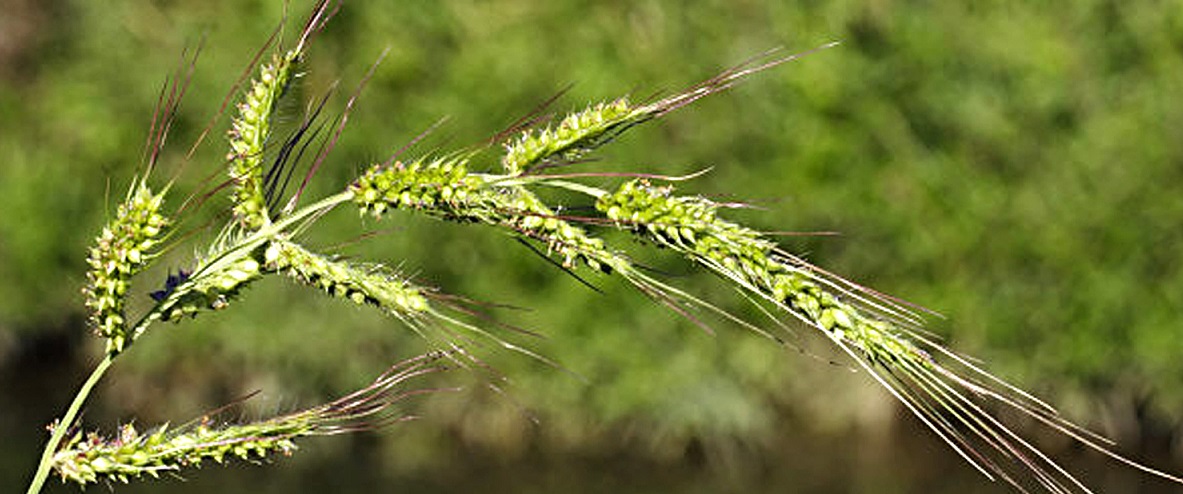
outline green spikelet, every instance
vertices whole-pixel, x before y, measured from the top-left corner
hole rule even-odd
[[[498,182],[468,172],[463,159],[441,159],[432,161],[417,161],[410,164],[371,168],[349,188],[360,211],[379,217],[389,209],[418,210],[449,221],[482,223],[508,229],[518,236],[543,242],[550,253],[557,255],[564,266],[586,265],[595,270],[609,271],[622,268],[628,263],[618,255],[606,249],[602,241],[588,235],[585,230],[562,219],[525,187]]]
[[[380,217],[389,209],[422,210],[458,221],[483,221],[480,212],[488,209],[488,205],[481,205],[482,191],[487,189],[487,184],[479,177],[469,173],[464,158],[443,158],[434,160],[420,160],[407,164],[397,163],[393,166],[374,165],[351,185],[350,190],[354,195],[354,201],[362,213]]]
[[[97,335],[108,339],[108,352],[121,352],[127,343],[128,333],[124,310],[130,279],[143,268],[154,255],[161,236],[171,221],[160,212],[165,192],[155,194],[144,184],[138,181],[132,188],[126,201],[119,206],[115,217],[103,230],[90,250],[87,261],[89,266],[88,283],[84,289],[87,307],[91,309],[90,322]]]
[[[220,310],[226,308],[230,302],[236,299],[249,284],[261,278],[263,274],[260,262],[261,254],[257,251],[229,263],[221,264],[216,268],[199,268],[198,272],[186,282],[177,287],[172,294],[162,302],[158,310],[163,320],[177,322],[185,316],[194,317],[201,311],[210,310]]]
[[[318,288],[332,296],[347,299],[359,304],[369,304],[400,316],[412,316],[429,310],[429,303],[420,289],[376,266],[358,266],[314,253],[292,242],[284,240],[274,240],[266,249],[266,268],[270,271],[285,273],[304,283]]]
[[[286,92],[294,76],[294,67],[301,56],[301,51],[291,50],[282,55],[275,55],[271,62],[263,65],[257,78],[253,80],[242,101],[237,107],[238,112],[228,133],[230,151],[227,158],[230,162],[229,174],[234,184],[233,198],[235,218],[247,229],[257,229],[269,222],[262,182],[264,147],[270,135],[271,120],[279,100]]]
[[[550,159],[573,161],[589,151],[604,144],[630,127],[654,117],[658,111],[656,107],[645,106],[639,107],[631,105],[625,97],[611,102],[598,104],[567,116],[557,125],[524,132],[506,144],[502,165],[509,174],[514,175],[521,173],[538,164]]]
[[[776,244],[762,238],[758,232],[717,217],[717,205],[703,198],[674,196],[672,187],[655,187],[642,180],[625,182],[615,192],[599,197],[596,208],[617,224],[659,245],[674,249],[755,293],[792,311],[793,315],[822,330],[832,339],[852,345],[866,358],[877,363],[909,359],[926,366],[932,360],[898,331],[893,331],[891,323],[868,315],[858,307],[841,301],[841,297],[854,294],[828,286],[803,264],[777,250]]]

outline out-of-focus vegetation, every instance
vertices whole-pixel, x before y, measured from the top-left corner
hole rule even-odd
[[[391,50],[362,94],[340,144],[312,186],[322,192],[339,189],[371,162],[381,161],[444,116],[449,119],[410,153],[482,141],[570,84],[555,108],[560,111],[629,93],[639,97],[683,87],[776,46],[797,52],[836,39],[844,44],[785,66],[629,134],[582,168],[680,173],[714,167],[682,190],[750,202],[762,208],[734,214],[767,230],[841,232],[841,237],[786,236],[784,245],[818,265],[946,314],[932,325],[954,348],[983,358],[991,368],[1060,405],[1067,415],[1106,430],[1131,448],[1162,454],[1183,417],[1183,193],[1183,104],[1183,6],[1177,3],[1084,1],[1055,6],[1013,1],[978,6],[917,2],[641,1],[623,2],[350,2],[313,45],[303,90],[313,99],[338,78],[351,89],[385,47]],[[863,376],[828,363],[831,355],[803,329],[802,352],[786,351],[755,335],[722,324],[714,338],[623,285],[609,284],[594,293],[500,233],[407,216],[367,227],[394,229],[342,249],[387,261],[448,292],[529,309],[497,311],[498,317],[547,335],[531,344],[584,379],[512,355],[492,355],[493,364],[512,379],[505,399],[481,390],[428,402],[418,411],[426,419],[390,435],[375,468],[396,472],[447,469],[456,445],[513,459],[558,453],[585,460],[629,449],[632,458],[675,463],[694,457],[729,476],[754,475],[742,466],[761,458],[768,470],[837,438],[904,455],[913,447],[938,455],[940,445],[877,443],[895,422],[894,405]],[[61,369],[99,353],[81,323],[84,250],[138,164],[157,93],[185,47],[205,45],[158,177],[171,176],[248,61],[283,16],[282,2],[103,2],[9,0],[0,17],[0,323],[0,366],[13,383],[56,364],[24,367],[44,342],[70,334]],[[356,387],[385,366],[422,348],[418,339],[392,321],[273,282],[249,291],[238,310],[160,331],[136,345],[99,393],[89,420],[183,421],[255,389],[265,390],[255,407],[288,408]],[[43,403],[5,393],[5,427],[29,438],[67,402],[53,390]],[[185,167],[178,187],[186,191],[224,164],[223,121]],[[6,451],[2,475],[20,484],[36,457],[36,441]],[[360,235],[356,219],[338,214],[313,231],[322,246]],[[917,490],[928,481],[861,482],[857,464],[829,464],[847,476],[845,488]],[[312,469],[350,451],[324,440],[286,468]],[[731,309],[746,311],[743,299],[703,275],[685,281]],[[80,378],[68,372],[42,384],[72,390]],[[816,442],[784,442],[784,430],[800,431]],[[170,266],[182,268],[192,257],[182,245]],[[648,262],[659,270],[683,269],[657,256]],[[516,481],[531,486],[530,470],[518,467]],[[905,435],[928,433],[904,419]],[[292,5],[292,19],[301,18],[306,5]]]

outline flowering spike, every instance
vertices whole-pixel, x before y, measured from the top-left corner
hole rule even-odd
[[[769,53],[733,68],[724,71],[683,91],[646,104],[636,105],[623,98],[590,106],[583,110],[569,114],[556,125],[526,130],[504,144],[505,152],[502,158],[502,166],[509,175],[526,174],[540,165],[565,163],[575,161],[633,127],[666,114],[709,95],[727,90],[743,79],[753,74],[837,45],[837,43],[829,43],[805,52],[777,57]]]
[[[429,310],[428,302],[421,289],[402,279],[376,266],[357,266],[312,252],[290,241],[279,239],[270,243],[265,252],[265,266],[268,271],[287,273],[292,277],[308,285],[314,286],[335,297],[347,299],[356,303],[373,305],[401,317],[414,317]]]
[[[505,144],[505,153],[502,159],[502,165],[509,174],[514,175],[527,172],[536,165],[555,160],[570,162],[579,158],[588,152],[608,142],[617,135],[631,127],[654,117],[657,112],[650,108],[633,106],[624,97],[611,102],[598,104],[567,116],[557,125],[522,132],[518,137]]]
[[[303,54],[299,49],[293,49],[281,55],[275,55],[270,62],[261,66],[259,75],[246,90],[241,103],[237,106],[238,112],[228,132],[230,151],[228,157],[230,162],[229,173],[234,185],[233,198],[235,216],[241,225],[249,229],[256,229],[270,222],[263,186],[263,171],[264,147],[270,136],[271,121],[279,99],[284,96],[295,75],[294,67]]]
[[[130,479],[147,475],[156,478],[162,473],[175,473],[185,469],[199,467],[208,459],[221,464],[231,457],[252,462],[276,454],[290,456],[297,448],[295,440],[304,437],[378,428],[412,418],[398,412],[394,406],[408,397],[438,391],[442,389],[406,389],[407,380],[448,369],[441,361],[443,353],[433,353],[406,360],[391,367],[368,386],[326,404],[282,416],[254,422],[216,426],[208,416],[187,427],[172,430],[166,424],[144,434],[129,424],[121,426],[115,437],[107,439],[96,433],[75,433],[53,454],[52,467],[64,481],[84,485],[101,481],[126,483]]]
[[[602,240],[590,236],[584,229],[563,219],[535,195],[523,186],[490,181],[481,176],[468,172],[463,159],[442,159],[431,161],[419,161],[387,167],[376,166],[370,169],[349,188],[361,212],[380,216],[388,209],[405,209],[422,211],[449,221],[482,223],[508,229],[520,238],[536,240],[546,244],[547,252],[558,255],[564,267],[583,265],[605,272],[630,269],[628,261],[618,254],[606,249]]]
[[[140,180],[133,185],[126,201],[119,206],[115,218],[103,229],[90,250],[87,261],[90,268],[87,276],[88,282],[84,290],[87,307],[91,309],[90,322],[96,334],[108,340],[108,352],[119,353],[128,343],[128,327],[124,310],[130,281],[155,255],[162,235],[171,221],[160,212],[165,192],[155,194]]]
[[[830,274],[784,252],[755,231],[717,217],[718,205],[701,197],[674,196],[672,186],[656,187],[643,180],[625,182],[615,192],[599,194],[596,206],[613,224],[660,246],[669,247],[823,333],[868,372],[960,456],[989,478],[1000,478],[1022,490],[1018,475],[1026,475],[1052,492],[1090,492],[1076,478],[985,410],[983,402],[992,401],[1012,408],[1108,456],[1143,471],[1180,483],[1180,478],[1146,467],[1113,452],[1105,441],[1062,418],[1048,405],[977,367],[919,333],[920,318],[898,302]],[[938,361],[930,351],[951,360],[956,369]]]

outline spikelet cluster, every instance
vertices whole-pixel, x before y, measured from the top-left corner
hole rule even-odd
[[[371,168],[350,187],[355,202],[363,214],[368,213],[378,217],[389,209],[418,210],[447,220],[459,222],[476,222],[509,229],[519,236],[539,241],[545,244],[549,253],[556,254],[566,268],[583,264],[595,270],[610,271],[623,265],[623,259],[606,249],[602,240],[592,237],[583,229],[563,219],[531,192],[522,186],[498,184],[468,172],[463,160],[446,159],[430,161],[419,161],[406,165]]]
[[[261,255],[256,252],[214,269],[206,269],[187,279],[179,285],[161,301],[161,305],[158,310],[163,320],[177,322],[185,316],[194,317],[200,312],[206,310],[221,310],[240,295],[241,291],[252,282],[261,278],[263,274],[259,260]]]
[[[130,479],[146,476],[157,477],[162,473],[174,473],[185,469],[199,467],[208,460],[220,463],[233,458],[249,461],[259,460],[275,454],[289,455],[298,448],[294,441],[302,437],[333,434],[381,427],[410,418],[398,411],[395,404],[409,397],[442,390],[406,388],[407,380],[449,369],[442,361],[445,353],[436,352],[405,360],[394,365],[368,385],[331,402],[293,413],[259,421],[213,426],[208,416],[195,425],[171,431],[167,425],[142,434],[129,424],[121,427],[116,437],[107,439],[96,433],[76,433],[57,450],[52,459],[52,467],[64,481],[85,485],[102,481],[127,483]]]
[[[87,307],[91,309],[90,320],[93,329],[100,336],[108,339],[108,351],[119,352],[124,348],[127,337],[127,325],[124,313],[124,308],[131,277],[140,271],[152,257],[170,220],[160,212],[165,192],[154,194],[145,184],[134,185],[127,201],[119,206],[115,217],[103,230],[88,253],[88,283],[84,290]]]
[[[245,93],[243,101],[237,105],[238,112],[228,133],[230,151],[227,158],[230,162],[229,174],[234,184],[233,198],[235,218],[248,229],[257,229],[269,221],[263,187],[262,170],[264,147],[270,135],[271,120],[278,101],[284,95],[293,79],[295,71],[294,66],[302,54],[296,49],[281,55],[275,55],[270,63],[261,65],[259,74]]]
[[[506,143],[502,164],[509,174],[516,175],[548,160],[574,161],[590,151],[604,144],[623,131],[652,117],[654,109],[632,106],[625,97],[610,102],[598,104],[567,116],[557,125],[524,132],[514,139]]]
[[[161,473],[177,472],[183,469],[200,467],[207,459],[221,464],[228,458],[247,460],[261,459],[273,453],[289,455],[296,449],[293,439],[310,433],[315,425],[306,421],[288,420],[215,428],[202,424],[184,432],[174,433],[164,426],[149,433],[140,433],[130,424],[122,426],[117,437],[107,440],[96,433],[78,434],[71,438],[54,457],[53,466],[63,481],[84,485],[102,481],[127,483],[131,479],[144,476],[159,477]]]
[[[704,198],[672,196],[673,188],[669,186],[661,187],[651,185],[647,180],[639,179],[627,181],[610,194],[604,194],[597,200],[596,208],[611,220],[635,229],[645,229],[648,235],[660,240],[659,245],[670,244],[685,248],[692,248],[705,255],[726,260],[728,248],[744,250],[744,257],[760,258],[775,247],[773,243],[761,238],[759,232],[734,223],[723,221],[718,218],[716,205]]]
[[[380,217],[389,209],[423,210],[447,216],[453,220],[481,221],[470,217],[482,209],[473,201],[480,201],[480,191],[485,189],[485,183],[478,177],[470,174],[463,159],[444,158],[433,160],[419,160],[408,164],[398,163],[392,166],[375,165],[368,170],[351,185],[350,190],[354,195],[354,201],[362,213]]]
[[[568,268],[583,264],[591,269],[609,273],[614,270],[625,270],[627,263],[622,257],[606,248],[602,240],[590,236],[586,230],[559,217],[556,212],[539,200],[537,196],[525,189],[519,187],[502,196],[507,214],[503,223],[527,236],[545,242],[549,253],[557,254],[561,259],[562,265]]]
[[[675,196],[671,186],[656,187],[643,180],[625,182],[613,193],[600,196],[596,208],[617,224],[659,245],[674,249],[755,293],[791,310],[793,315],[822,330],[832,339],[853,345],[868,359],[878,363],[908,359],[927,365],[930,357],[895,331],[890,323],[869,315],[855,306],[840,300],[840,291],[827,286],[804,266],[793,264],[791,257],[778,254],[775,244],[762,238],[758,232],[717,217],[717,204],[702,198]]]
[[[295,243],[279,239],[270,243],[266,250],[265,267],[270,271],[286,273],[304,283],[318,288],[335,297],[348,299],[360,305],[367,304],[376,306],[388,312],[404,316],[420,313],[429,310],[429,305],[421,290],[410,283],[376,266],[367,267],[355,265],[312,252]]]

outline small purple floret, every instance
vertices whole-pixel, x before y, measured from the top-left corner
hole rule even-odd
[[[181,269],[174,275],[170,273],[165,280],[165,286],[160,290],[154,291],[149,294],[152,299],[157,302],[161,302],[167,298],[178,286],[188,280],[191,272]]]

